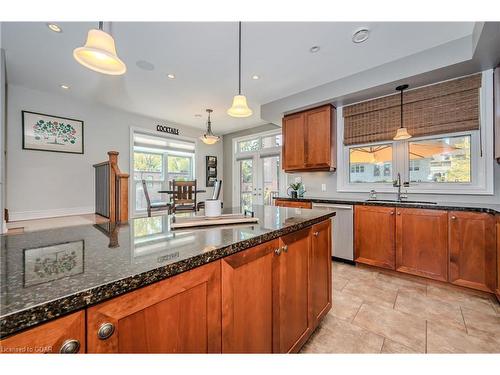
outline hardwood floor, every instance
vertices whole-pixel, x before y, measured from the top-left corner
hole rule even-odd
[[[334,262],[332,267],[333,279],[333,307],[302,349],[302,353],[500,353],[500,304],[490,295],[408,275],[400,275],[374,268],[350,266],[342,263]]]
[[[10,222],[6,224],[8,229],[7,235],[12,235],[35,231],[58,228],[72,226],[104,223],[109,221],[108,219],[96,214],[85,214],[81,215],[77,215],[60,217],[39,219]]]

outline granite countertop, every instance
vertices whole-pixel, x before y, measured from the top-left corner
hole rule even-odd
[[[275,197],[275,199],[294,201],[337,204],[354,205],[371,205],[395,207],[410,208],[437,209],[441,210],[466,211],[480,212],[492,214],[500,214],[500,204],[463,203],[451,202],[439,202],[436,204],[397,202],[371,201],[359,199],[343,199],[319,197],[305,197],[301,198],[279,197]]]
[[[322,209],[309,210],[268,206],[254,206],[255,215],[260,221],[254,224],[170,230],[170,219],[167,215],[136,219],[120,225],[84,225],[12,235],[0,236],[0,257],[1,261],[0,278],[0,339],[30,327],[172,276],[327,219],[335,215],[334,210]],[[224,213],[241,212],[237,209],[224,209]]]

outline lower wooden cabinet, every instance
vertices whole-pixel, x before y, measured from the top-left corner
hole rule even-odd
[[[497,282],[496,289],[495,293],[498,301],[500,302],[500,215],[497,215],[496,233],[497,235]]]
[[[328,312],[332,306],[332,294],[331,249],[332,239],[331,220],[327,220],[312,226],[312,243],[310,261],[310,281],[312,318],[313,328],[317,327],[320,321]]]
[[[81,311],[59,318],[2,340],[0,340],[0,353],[30,353],[34,354],[51,353],[84,353],[86,348],[85,335],[85,311]]]
[[[495,217],[489,214],[466,212],[455,212],[453,211],[449,213],[449,234],[450,258],[449,281],[455,284],[489,292],[494,292],[496,285],[496,256],[495,225],[496,227]]]
[[[280,253],[273,265],[273,352],[280,353],[297,352],[305,342],[312,331],[312,325],[309,307],[310,296],[309,279],[309,259],[311,248],[310,227],[302,230],[280,237]]]
[[[275,203],[274,201],[275,206],[287,207],[298,208],[306,208],[311,209],[312,207],[312,202],[300,201],[291,201],[285,200],[275,199]]]
[[[394,270],[395,268],[395,208],[391,207],[369,206],[355,206],[355,261],[357,262]]]
[[[396,213],[396,270],[399,271],[442,281],[448,281],[448,216],[447,211],[426,209],[415,209],[397,208]]]
[[[272,353],[272,327],[273,295],[272,291],[273,259],[277,256],[275,251],[279,246],[278,240],[273,240],[222,259],[222,353]]]
[[[216,261],[176,276],[128,293],[88,309],[87,314],[87,338],[88,352],[93,353],[221,353],[221,318],[220,261]]]

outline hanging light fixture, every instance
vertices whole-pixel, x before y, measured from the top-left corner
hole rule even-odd
[[[406,83],[397,87],[396,88],[397,91],[400,91],[400,113],[401,119],[400,128],[398,128],[396,134],[393,139],[394,140],[403,140],[411,138],[412,136],[413,135],[409,134],[407,128],[403,126],[403,91],[409,87]]]
[[[207,128],[207,132],[199,138],[207,145],[212,145],[216,143],[220,140],[220,136],[217,136],[213,134],[211,127],[211,121],[210,114],[214,111],[211,109],[205,109],[208,114]]]
[[[238,95],[234,95],[232,106],[227,110],[227,114],[233,117],[242,118],[251,116],[253,112],[247,105],[247,100],[245,96],[241,94],[241,22],[239,22],[239,84]]]
[[[114,39],[111,35],[103,31],[103,24],[102,20],[99,24],[99,29],[91,29],[88,33],[86,42],[83,47],[76,48],[73,52],[74,58],[82,65],[97,72],[110,75],[123,75],[126,71],[126,64],[117,56]]]

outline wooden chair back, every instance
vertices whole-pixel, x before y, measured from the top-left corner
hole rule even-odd
[[[173,198],[172,202],[174,211],[181,206],[184,208],[190,208],[191,205],[194,212],[196,210],[197,192],[196,194],[197,186],[197,180],[187,181],[180,181],[172,180],[172,188],[173,192],[172,197]]]
[[[143,192],[144,192],[147,204],[147,207],[150,207],[151,205],[151,203],[146,180],[143,179],[142,182]]]

